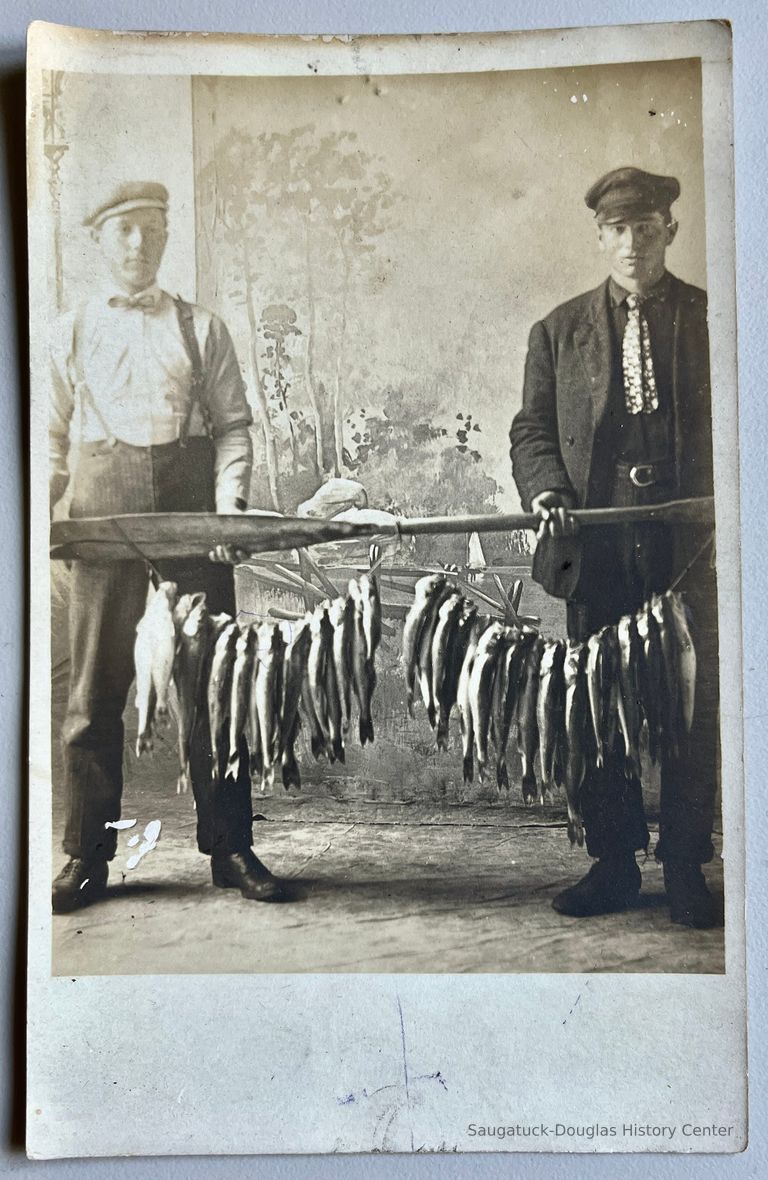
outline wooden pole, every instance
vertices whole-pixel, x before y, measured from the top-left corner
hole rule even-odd
[[[611,507],[574,510],[569,514],[583,526],[614,525],[655,521],[674,524],[693,523],[714,524],[714,497],[700,499],[672,501],[656,505],[624,507]],[[541,522],[540,517],[532,513],[476,515],[398,519],[398,532],[407,535],[510,531],[521,529],[537,530]]]
[[[148,514],[95,518],[84,518],[52,522],[50,558],[70,559],[79,558],[106,561],[124,559],[203,556],[217,544],[230,544],[247,553],[293,549],[330,541],[353,540],[386,534],[387,530],[380,524],[272,516],[226,515],[195,513]],[[628,524],[652,521],[680,525],[691,524],[714,525],[714,498],[674,501],[657,505],[574,510],[571,515],[583,526]],[[392,531],[404,535],[421,535],[501,532],[539,528],[540,518],[534,514],[519,513],[399,519]]]

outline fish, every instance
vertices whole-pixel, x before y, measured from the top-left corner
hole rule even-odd
[[[419,687],[430,725],[434,730],[436,723],[436,705],[432,690],[432,653],[433,639],[440,609],[443,604],[455,592],[455,584],[447,582],[436,590],[424,614],[417,652],[417,675]]]
[[[291,786],[301,787],[301,776],[295,753],[295,744],[301,723],[299,709],[311,638],[308,620],[303,620],[291,628],[287,623],[282,627],[283,637],[286,642],[283,673],[283,691],[281,715],[281,745],[280,754],[283,785],[287,788]]]
[[[311,752],[316,760],[322,755],[328,755],[326,739],[316,713],[310,686],[308,668],[305,667],[304,674],[302,679],[301,698],[302,709],[309,723]]]
[[[664,684],[663,658],[658,624],[649,604],[645,604],[636,614],[638,631],[643,647],[643,658],[641,666],[642,707],[646,722],[648,734],[649,755],[653,764],[657,763],[660,756],[660,745],[662,718],[661,708],[663,699]]]
[[[514,625],[504,625],[499,641],[498,651],[494,665],[492,684],[491,717],[489,727],[489,736],[498,754],[501,727],[503,723],[503,709],[506,696],[507,680],[507,658],[520,636],[520,629]]]
[[[281,738],[280,727],[280,716],[283,692],[283,675],[285,640],[279,626],[271,623],[261,623],[257,630],[258,669],[255,682],[256,704],[258,718],[263,770],[262,791],[268,794],[274,788],[275,769],[280,757]]]
[[[232,620],[225,625],[216,638],[210,667],[207,690],[207,697],[212,761],[211,774],[213,780],[218,781],[220,744],[222,732],[229,717],[231,701],[230,695],[236,643],[240,633],[237,623]]]
[[[446,585],[446,576],[442,574],[433,574],[418,579],[414,588],[414,600],[404,622],[402,654],[402,663],[406,681],[406,699],[408,715],[414,717],[413,700],[420,640],[425,617],[436,593]]]
[[[348,731],[351,719],[352,686],[353,674],[353,652],[355,617],[355,602],[350,594],[346,597],[333,600],[329,609],[329,617],[334,630],[333,637],[333,656],[343,715],[342,726],[343,734]]]
[[[545,640],[539,671],[539,690],[537,704],[537,721],[539,736],[542,788],[551,789],[562,782],[564,737],[565,731],[565,691],[564,664],[566,653],[566,644],[561,640]]]
[[[201,592],[185,594],[179,596],[172,610],[172,615],[177,633],[179,632],[192,610],[199,602]]]
[[[310,618],[310,627],[311,639],[307,666],[310,692],[315,714],[323,736],[324,746],[329,758],[334,761],[335,755],[331,748],[330,729],[328,711],[326,668],[328,660],[332,658],[332,629],[328,615],[328,604],[327,600],[315,608]]]
[[[373,661],[368,654],[369,649],[365,625],[365,604],[362,595],[356,583],[350,582],[350,593],[355,605],[353,636],[353,690],[358,703],[359,717],[358,729],[361,746],[374,739],[374,730],[371,712],[371,702],[376,683],[376,675]]]
[[[697,667],[697,658],[691,633],[689,612],[682,594],[670,591],[665,595],[670,607],[670,616],[674,631],[677,648],[678,683],[680,698],[680,711],[684,733],[689,734],[693,724]]]
[[[619,652],[619,643],[615,628],[606,626],[587,640],[587,678],[590,713],[595,741],[596,766],[604,769],[608,758],[613,752],[616,738],[618,705],[618,682],[620,661]]]
[[[240,750],[242,738],[247,726],[253,677],[253,670],[256,651],[257,635],[252,626],[242,628],[236,640],[231,682],[229,749],[226,776],[237,782],[240,771]]]
[[[473,781],[474,769],[474,739],[473,718],[470,700],[470,683],[479,641],[483,632],[490,624],[490,618],[486,615],[474,617],[470,625],[469,636],[458,680],[456,702],[459,715],[463,758],[463,776],[465,784]]]
[[[545,641],[537,635],[531,643],[525,659],[517,705],[518,747],[522,762],[522,795],[524,803],[530,805],[538,793],[536,782],[534,764],[539,745],[539,733],[537,721],[537,707],[539,687],[539,672]]]
[[[677,641],[671,605],[665,596],[654,594],[651,599],[651,611],[658,625],[662,656],[663,678],[664,689],[662,703],[662,731],[672,753],[676,755],[678,751],[679,717],[679,694],[677,660]]]
[[[469,682],[468,695],[475,750],[480,778],[484,780],[488,757],[489,730],[491,724],[494,676],[504,634],[504,626],[499,622],[493,622],[483,632],[478,642]]]
[[[586,771],[589,715],[589,706],[586,669],[588,652],[586,644],[569,641],[564,661],[565,713],[564,718],[566,745],[566,755],[563,778],[566,796],[568,815],[567,831],[571,845],[584,846],[584,831],[579,800],[580,792]]]
[[[494,720],[497,757],[496,769],[497,785],[498,789],[510,790],[510,783],[506,755],[511,727],[517,712],[517,706],[525,660],[528,650],[535,637],[535,632],[530,630],[522,631],[516,628],[511,628],[512,634],[510,641],[499,662],[494,689]]]
[[[381,618],[381,604],[376,577],[372,574],[362,573],[358,580],[358,585],[363,608],[363,629],[366,641],[368,659],[373,662],[381,640],[382,631]]]
[[[640,779],[641,771],[639,748],[642,723],[641,700],[641,667],[643,658],[642,645],[635,616],[629,615],[621,618],[617,626],[617,635],[619,646],[619,680],[618,713],[619,728],[623,737],[627,770],[631,777]]]
[[[191,600],[190,608],[177,613],[181,598],[174,613],[174,621],[177,628],[177,648],[173,668],[173,681],[176,689],[177,707],[178,746],[180,770],[177,785],[177,793],[187,792],[191,785],[189,766],[190,742],[196,719],[201,692],[203,670],[207,654],[212,623],[208,614],[205,592],[183,597]]]
[[[603,724],[606,752],[612,755],[615,749],[619,723],[620,648],[616,626],[604,627],[603,648],[603,669],[602,678],[603,700]]]
[[[459,680],[473,625],[478,615],[477,606],[460,598],[461,608],[455,626],[447,623],[442,635],[438,635],[437,627],[433,639],[433,693],[437,707],[436,742],[437,749],[447,749],[450,716],[457,699]],[[441,614],[449,608],[450,599],[445,601],[438,612],[438,627]]]
[[[251,671],[251,683],[250,687],[248,712],[246,720],[246,736],[249,753],[249,767],[252,780],[257,779],[261,780],[263,772],[263,755],[256,689],[260,661],[258,649],[258,628],[256,628],[257,637]]]
[[[171,683],[177,640],[173,612],[177,599],[177,583],[166,581],[159,584],[136,628],[136,637],[134,645],[134,661],[136,677],[136,706],[139,714],[136,756],[152,749],[153,743],[152,737],[157,718],[167,716],[169,687]]]
[[[327,717],[330,742],[330,760],[345,763],[345,754],[343,724],[343,711],[333,649],[334,639],[334,629],[327,611],[321,625],[327,631],[325,640],[327,647],[325,663],[325,694],[327,705]],[[365,621],[365,607],[362,615]]]
[[[431,696],[436,708],[436,741],[437,749],[445,749],[447,745],[447,717],[445,713],[443,698],[443,688],[452,646],[455,642],[464,606],[464,598],[457,592],[452,592],[439,608],[432,638],[431,665],[432,681]]]

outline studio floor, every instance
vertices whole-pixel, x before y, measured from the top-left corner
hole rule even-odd
[[[289,882],[292,901],[278,905],[257,904],[211,885],[208,859],[197,853],[191,797],[153,793],[135,786],[126,790],[122,816],[137,819],[136,827],[121,833],[106,898],[74,914],[53,918],[53,969],[56,974],[75,977],[88,974],[345,972],[349,973],[666,972],[723,973],[724,967],[723,930],[695,931],[671,925],[665,903],[661,869],[650,855],[641,865],[643,884],[638,908],[621,914],[575,921],[558,915],[549,905],[556,892],[582,875],[590,863],[583,849],[570,849],[561,812],[554,808],[535,810],[489,804],[425,804],[276,796],[256,801],[255,850],[272,871]],[[129,870],[127,840],[158,818],[162,826],[157,846]],[[718,835],[716,858],[705,869],[710,886],[722,902],[722,862]],[[54,873],[65,860],[58,848],[54,852]]]

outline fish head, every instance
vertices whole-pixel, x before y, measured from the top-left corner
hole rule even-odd
[[[545,640],[538,634],[531,644],[526,663],[526,667],[533,673],[537,673],[541,663],[544,650]]]
[[[343,620],[347,610],[347,604],[350,598],[334,598],[334,601],[329,605],[328,612],[328,617],[334,628],[341,627]]]
[[[564,662],[564,671],[567,684],[573,683],[578,678],[583,666],[583,659],[586,655],[586,649],[584,644],[573,640],[569,640],[567,646]]]
[[[176,605],[178,593],[178,583],[171,581],[164,581],[159,583],[157,590],[157,594],[163,596],[171,609]]]
[[[193,637],[199,635],[204,628],[208,617],[206,598],[205,593],[189,596],[197,600],[192,606],[183,623],[181,629],[185,636]]]
[[[447,622],[451,619],[460,615],[463,609],[464,601],[460,594],[454,591],[441,605],[438,611],[438,619]]]

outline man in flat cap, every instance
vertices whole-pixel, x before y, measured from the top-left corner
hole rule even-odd
[[[656,858],[661,861],[672,921],[704,928],[715,922],[714,905],[700,867],[714,855],[711,839],[717,782],[718,668],[716,593],[711,529],[707,526],[666,527],[660,523],[577,529],[569,508],[644,505],[713,494],[711,421],[706,294],[667,272],[664,259],[678,228],[670,209],[680,192],[678,180],[625,166],[606,174],[590,188],[584,200],[595,217],[599,245],[610,275],[599,287],[557,307],[531,330],[524,382],[523,405],[510,431],[513,471],[524,508],[542,516],[533,574],[550,593],[566,599],[568,636],[578,642],[640,607],[651,594],[678,585],[691,609],[699,669],[693,730],[681,753],[661,751],[661,813]],[[635,904],[642,881],[635,854],[649,846],[640,782],[626,774],[618,752],[602,770],[590,765],[580,795],[588,851],[595,861],[586,877],[554,898],[554,908],[565,915],[584,916],[621,910]]]
[[[231,338],[223,322],[200,306],[170,296],[156,282],[167,239],[168,191],[159,183],[127,183],[113,191],[85,219],[104,259],[107,280],[88,301],[59,321],[52,349],[52,404],[50,424],[51,508],[70,483],[70,435],[77,450],[71,490],[70,517],[156,512],[240,512],[246,507],[252,464],[251,415]],[[69,912],[103,895],[115,849],[122,790],[123,714],[133,674],[135,627],[145,608],[149,571],[137,553],[137,560],[110,564],[76,561],[72,568],[69,609],[70,675],[68,706],[63,731],[67,820],[63,848],[69,859],[53,883],[53,910]],[[197,837],[200,850],[211,856],[214,885],[238,889],[247,898],[269,901],[281,898],[281,887],[252,852],[251,785],[245,758],[237,781],[220,790],[212,780],[210,742],[206,717],[199,716],[192,736],[190,767],[197,812]],[[206,592],[209,611],[235,613],[232,551],[219,546],[209,561],[157,561],[155,573],[178,584],[179,593]]]

